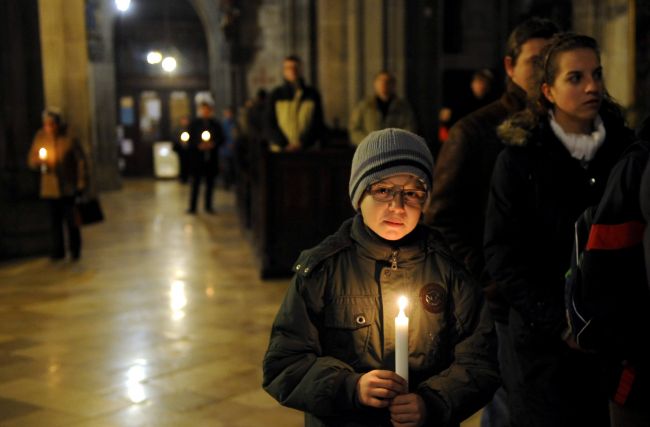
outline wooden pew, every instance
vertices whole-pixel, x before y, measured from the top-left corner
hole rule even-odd
[[[250,214],[253,241],[260,261],[260,274],[262,278],[267,278],[290,275],[293,264],[302,250],[313,247],[328,235],[336,231],[344,220],[354,215],[348,193],[348,185],[351,162],[354,151],[352,147],[334,148],[294,153],[269,153],[263,143],[251,145],[251,168],[249,172],[250,186]]]

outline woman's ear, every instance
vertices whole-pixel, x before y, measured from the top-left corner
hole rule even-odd
[[[554,96],[553,96],[551,87],[547,83],[543,83],[541,87],[542,93],[545,98],[551,103],[554,104]]]

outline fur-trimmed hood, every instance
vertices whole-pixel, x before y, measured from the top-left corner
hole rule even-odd
[[[502,124],[497,127],[497,135],[505,145],[518,146],[526,146],[528,143],[535,128],[531,128],[530,124],[529,124],[532,119],[532,113],[525,109],[524,111],[517,113],[505,120]]]
[[[514,146],[526,146],[534,139],[533,136],[547,129],[550,130],[548,119],[538,120],[530,109],[526,109],[513,115],[497,127],[497,135],[505,145]],[[622,116],[615,105],[609,102],[604,101],[600,109],[599,113],[607,130],[608,135],[615,135],[624,136],[628,138],[632,136],[630,129],[626,127],[624,120]]]

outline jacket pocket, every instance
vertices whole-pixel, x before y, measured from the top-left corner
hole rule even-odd
[[[367,351],[372,329],[371,326],[376,325],[377,308],[375,297],[339,297],[324,309],[324,336],[322,340],[323,350],[325,354],[339,359],[354,366]]]

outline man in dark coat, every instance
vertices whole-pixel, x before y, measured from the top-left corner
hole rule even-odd
[[[283,70],[284,84],[274,89],[270,96],[267,114],[267,129],[272,151],[295,151],[302,150],[312,147],[322,138],[324,129],[322,104],[320,95],[316,89],[305,84],[301,71],[301,59],[292,55],[285,58],[283,62]]]
[[[214,181],[218,172],[219,158],[218,160],[219,147],[224,143],[224,135],[220,124],[213,116],[213,107],[211,102],[203,100],[199,106],[199,117],[193,120],[189,127],[190,137],[188,147],[190,162],[190,172],[192,184],[190,203],[188,213],[192,214],[196,213],[198,197],[201,181],[205,180],[206,185],[205,194],[205,210],[210,213],[214,212],[212,200]]]
[[[456,257],[464,263],[474,277],[485,284],[483,248],[483,234],[490,181],[496,159],[503,146],[496,132],[497,126],[510,116],[526,107],[526,93],[532,91],[533,61],[551,36],[560,30],[552,21],[534,18],[519,24],[509,36],[504,64],[508,78],[506,91],[501,98],[461,119],[452,127],[448,140],[442,146],[434,173],[432,200],[424,221],[443,233]],[[493,283],[485,287],[500,341],[506,340],[507,308],[498,295]],[[503,390],[499,390],[492,405],[484,413],[484,417],[490,418],[489,425],[507,425],[507,414],[496,408],[503,408]],[[501,374],[506,392],[513,380],[509,375],[507,354],[500,353]]]
[[[475,277],[480,278],[484,265],[482,251],[485,214],[490,179],[496,158],[503,146],[496,133],[497,126],[514,113],[523,109],[526,104],[526,92],[531,87],[532,67],[531,62],[537,55],[548,39],[559,30],[555,24],[547,20],[531,19],[521,24],[513,30],[508,41],[508,53],[503,62],[508,76],[506,91],[501,98],[465,117],[452,127],[448,141],[442,146],[436,166],[432,194],[432,201],[426,214],[426,222],[442,232],[457,257],[465,264]]]

